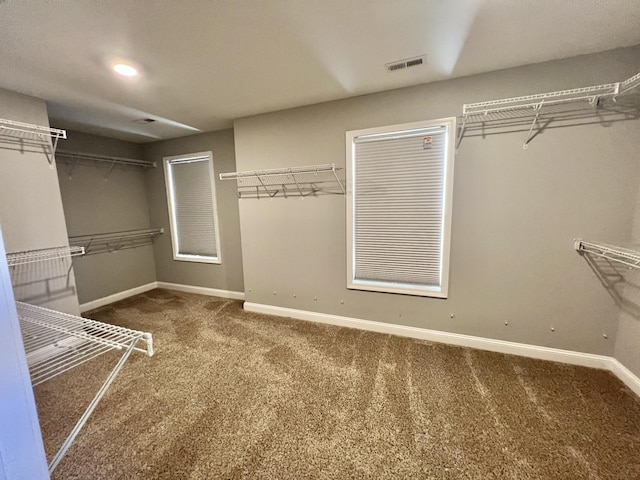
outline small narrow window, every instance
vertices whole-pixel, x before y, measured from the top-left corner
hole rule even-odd
[[[347,216],[348,288],[366,290],[447,298],[454,150],[455,118],[421,122],[346,132],[347,161]]]
[[[175,260],[209,263],[221,263],[217,208],[216,207],[214,172],[211,151],[193,154],[168,157],[163,158],[167,194],[173,252]]]

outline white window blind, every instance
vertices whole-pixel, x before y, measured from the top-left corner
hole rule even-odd
[[[441,297],[447,296],[451,190],[452,182],[452,142],[455,130],[455,118],[442,121],[403,125],[351,132],[347,132],[349,191],[348,239],[349,251],[349,288]]]
[[[204,153],[174,157],[168,157],[164,159],[166,183],[170,218],[174,259],[181,260],[211,263],[220,263],[219,239],[215,195],[215,186],[211,153]]]

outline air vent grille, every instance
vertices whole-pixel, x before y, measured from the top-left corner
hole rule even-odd
[[[142,124],[147,124],[155,122],[155,119],[147,118],[144,118],[140,119],[134,120],[135,123]]]
[[[409,58],[385,64],[385,68],[390,72],[391,72],[421,65],[426,64],[426,55],[421,55],[421,56]]]
[[[393,71],[406,68],[406,66],[407,66],[405,62],[399,62],[401,63],[389,64],[388,63],[387,68],[389,71]]]

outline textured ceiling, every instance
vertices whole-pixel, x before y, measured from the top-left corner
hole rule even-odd
[[[53,126],[76,129],[137,142],[144,142],[230,127],[234,119],[260,113],[532,63],[640,44],[640,10],[638,0],[401,0],[190,0],[186,2],[139,0],[72,1],[10,0],[0,3],[0,86],[47,100]],[[385,63],[427,53],[427,65],[390,73],[383,67]],[[135,79],[119,78],[109,70],[115,60],[129,60],[143,72]],[[157,122],[142,126],[133,120],[152,117]]]

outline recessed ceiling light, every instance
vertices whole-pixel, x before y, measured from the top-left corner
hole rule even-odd
[[[122,63],[118,63],[118,64],[113,65],[113,70],[120,75],[130,77],[135,76],[138,74],[138,70],[134,67],[130,65]]]

